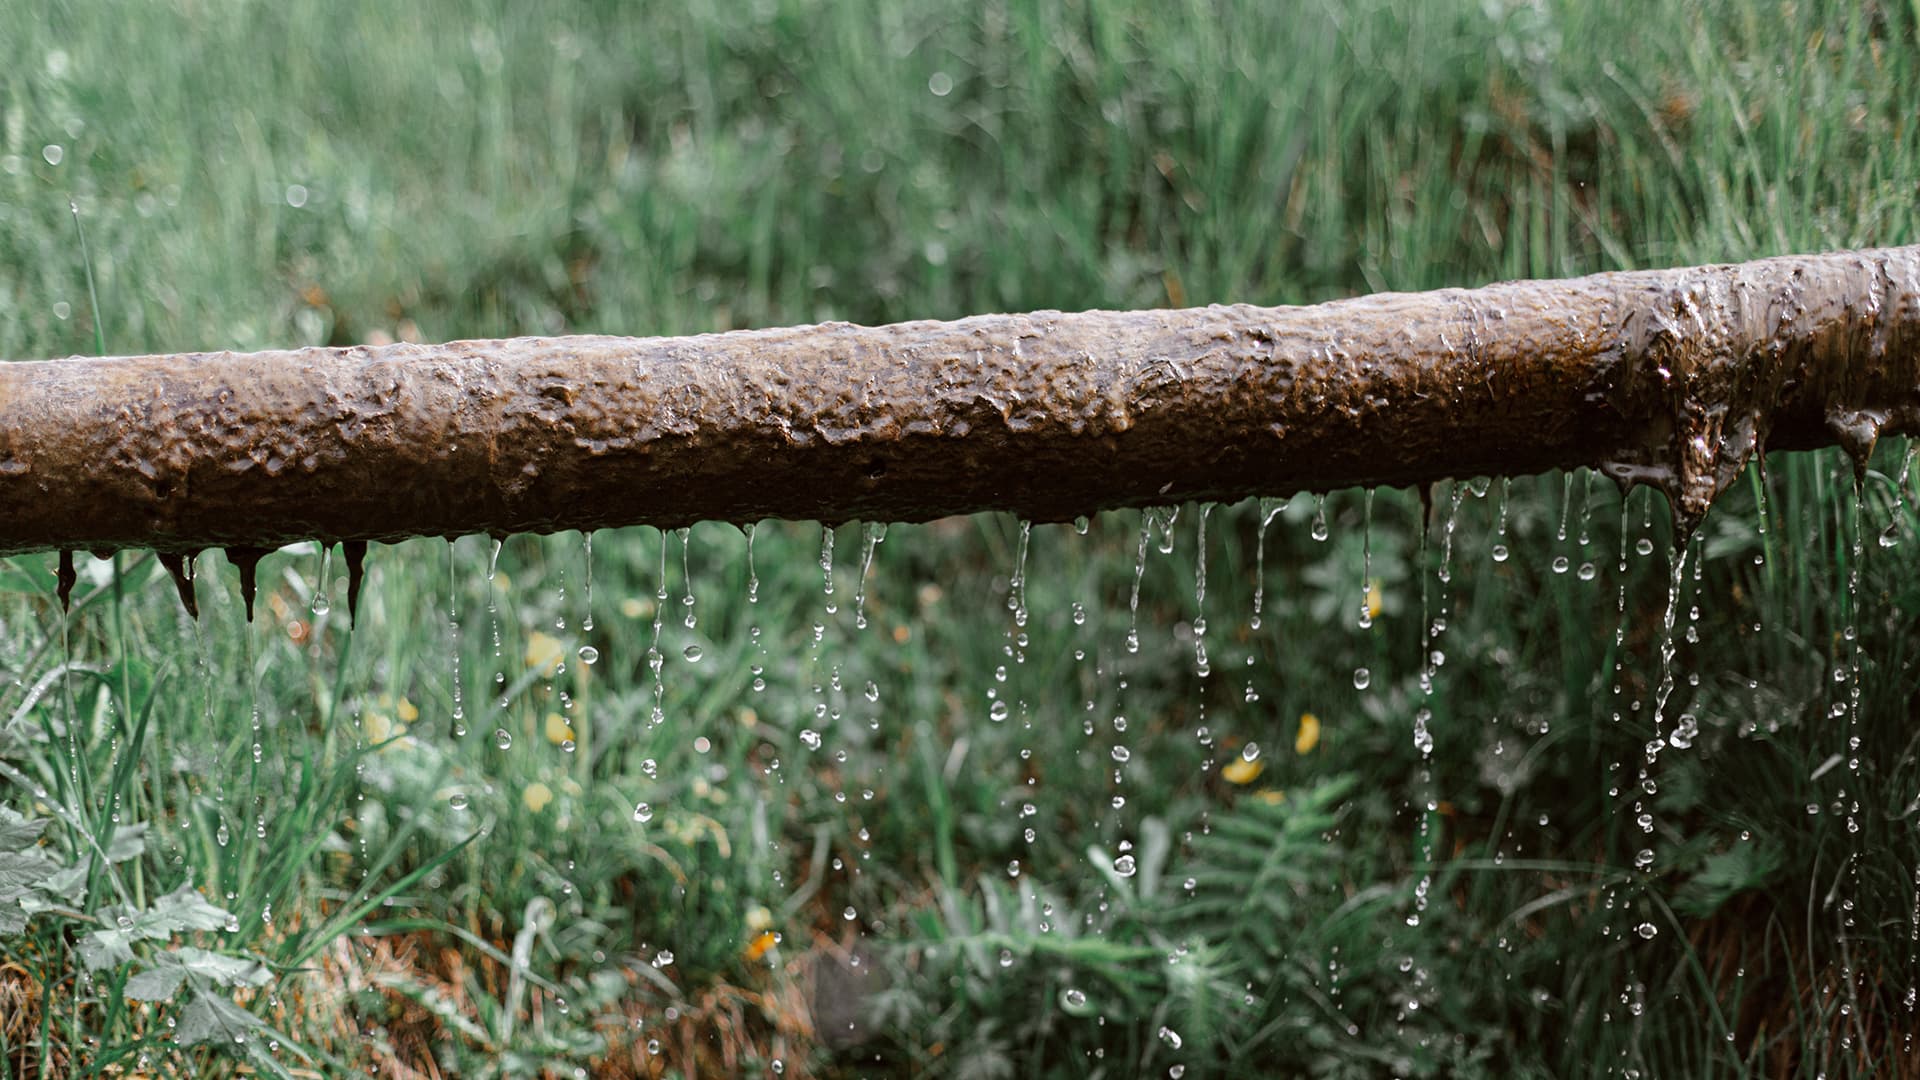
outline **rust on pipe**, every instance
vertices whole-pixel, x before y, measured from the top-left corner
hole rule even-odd
[[[143,547],[180,554],[220,545],[245,554],[299,540],[353,541],[769,518],[908,521],[989,509],[1057,521],[1100,509],[1596,465],[1623,482],[1656,483],[1693,522],[1759,447],[1800,448],[1842,442],[1859,458],[1881,432],[1920,429],[1920,246],[1347,299],[1313,306],[999,315],[870,327],[837,324],[647,340],[598,336],[0,363],[0,552]]]

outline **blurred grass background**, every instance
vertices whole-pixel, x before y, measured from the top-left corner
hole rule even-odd
[[[1837,454],[1778,457],[1721,505],[1691,549],[1662,733],[1696,728],[1650,756],[1672,543],[1659,501],[1582,474],[1453,485],[1412,491],[1100,517],[1086,531],[987,518],[838,532],[827,590],[818,525],[728,526],[576,536],[422,541],[377,550],[351,634],[339,564],[310,546],[269,557],[251,631],[224,559],[203,556],[195,625],[149,556],[84,559],[74,616],[61,620],[47,557],[13,558],[0,580],[0,806],[0,899],[25,917],[0,943],[0,1075],[877,1075],[1845,1075],[1915,1071],[1914,631],[1920,600],[1905,447],[1885,449],[1861,492]],[[842,318],[870,322],[1022,309],[1273,303],[1914,240],[1920,9],[1913,4],[1249,3],[543,4],[184,1],[123,6],[23,3],[0,10],[0,357],[562,333],[664,334]]]

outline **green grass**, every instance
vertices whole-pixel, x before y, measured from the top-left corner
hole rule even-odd
[[[1512,480],[1505,561],[1492,559],[1504,484],[1436,486],[1426,540],[1413,492],[1354,492],[1292,504],[1265,531],[1262,625],[1252,626],[1261,506],[1182,509],[1169,528],[1133,512],[1031,531],[995,517],[890,528],[863,578],[864,530],[840,528],[826,594],[818,525],[764,523],[752,543],[726,525],[599,534],[589,564],[579,536],[509,538],[490,588],[485,537],[377,548],[354,631],[339,580],[316,615],[317,549],[270,555],[251,630],[222,557],[204,556],[196,626],[150,556],[86,560],[70,618],[54,603],[50,555],[13,558],[0,573],[0,807],[0,890],[27,881],[41,907],[0,943],[0,1076],[425,1069],[468,1075],[919,1074],[962,1077],[1114,1075],[1849,1075],[1914,1071],[1914,701],[1920,541],[1900,447],[1882,449],[1855,531],[1850,472],[1835,453],[1773,457],[1762,533],[1757,471],[1714,512],[1688,557],[1664,731],[1691,715],[1700,730],[1640,778],[1658,688],[1671,542],[1662,505],[1583,474]],[[1909,5],[1305,4],[739,4],[638,12],[626,5],[17,4],[0,11],[0,357],[580,331],[656,334],[846,318],[869,322],[1001,310],[1272,302],[1914,240],[1920,11]],[[1852,624],[1862,660],[1857,724],[1829,713],[1846,695]],[[1203,519],[1207,675],[1195,660]],[[1356,625],[1366,579],[1382,585],[1373,627]],[[87,231],[97,310],[67,200]]]

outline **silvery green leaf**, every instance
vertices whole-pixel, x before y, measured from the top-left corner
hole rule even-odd
[[[79,942],[78,951],[84,965],[91,972],[133,961],[131,938],[127,931],[116,929],[94,931],[87,934]]]
[[[20,901],[31,898],[31,894],[24,888],[0,889],[0,936],[16,935],[25,931],[28,913]]]
[[[0,852],[0,888],[11,888],[33,886],[47,879],[59,869],[58,864],[38,852]]]
[[[29,821],[12,809],[0,805],[0,853],[22,852],[35,845],[51,819],[41,818]]]
[[[177,1044],[184,1047],[215,1040],[228,1043],[263,1026],[260,1020],[222,996],[203,992],[197,992],[181,1015],[175,1036]]]
[[[182,947],[173,953],[188,972],[197,978],[209,980],[224,986],[242,985],[255,987],[264,985],[272,980],[274,974],[263,961],[250,957],[235,957],[191,947]]]
[[[229,912],[210,903],[187,883],[179,888],[155,900],[150,911],[141,919],[143,936],[164,938],[182,930],[218,930],[224,928],[231,917]]]
[[[125,988],[125,996],[131,1000],[144,1001],[164,1001],[172,998],[186,977],[186,970],[176,962],[156,965],[129,978]]]
[[[145,852],[149,823],[142,822],[121,827],[116,830],[107,848],[107,857],[111,863],[121,863],[137,857]]]
[[[86,893],[86,885],[91,863],[89,858],[76,865],[61,869],[50,875],[37,886],[38,891],[45,896],[76,907],[83,903]]]

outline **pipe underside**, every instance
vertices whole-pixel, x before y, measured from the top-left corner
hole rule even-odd
[[[910,521],[990,509],[1055,521],[1107,508],[1596,466],[1618,479],[1663,487],[1686,523],[1696,521],[1757,449],[1843,444],[1860,459],[1880,433],[1920,429],[1920,246],[1358,298],[1304,307],[996,315],[865,328],[842,323],[675,338],[576,337],[0,363],[0,552],[146,547],[176,557],[210,547],[269,549],[297,540],[357,541],[767,518]]]

